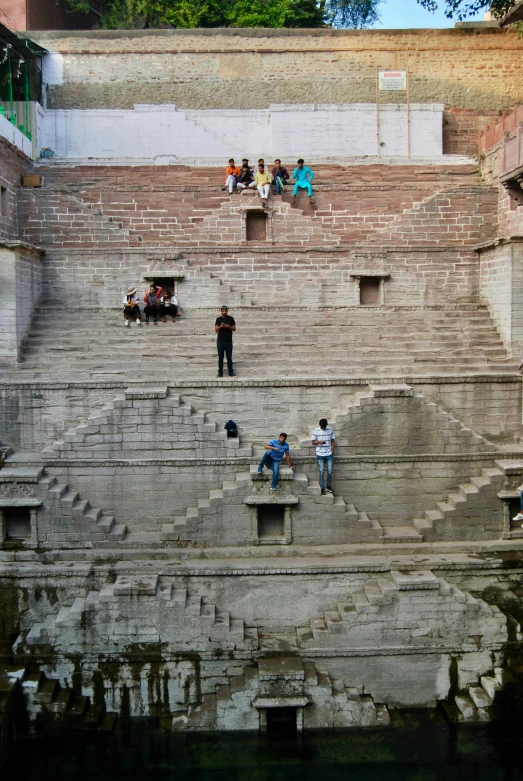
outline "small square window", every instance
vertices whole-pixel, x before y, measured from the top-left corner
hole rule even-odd
[[[247,241],[267,241],[267,215],[265,212],[258,210],[252,210],[246,213],[246,237]]]
[[[4,509],[4,527],[7,540],[25,540],[30,538],[31,534],[30,509],[26,507],[13,507]]]
[[[378,277],[360,277],[360,305],[365,305],[369,306],[374,305],[379,305],[381,302],[381,279]]]
[[[273,505],[270,504],[258,506],[258,540],[281,542],[285,539],[285,505]]]

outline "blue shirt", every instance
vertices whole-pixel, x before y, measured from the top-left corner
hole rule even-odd
[[[314,172],[307,166],[303,166],[303,168],[295,168],[293,172],[293,178],[299,183],[303,183],[312,182],[314,178]]]
[[[270,446],[278,448],[277,450],[271,450],[270,452],[271,456],[274,461],[281,462],[284,454],[289,453],[290,449],[288,443],[286,442],[282,444],[280,443],[279,439],[274,439],[269,441]]]

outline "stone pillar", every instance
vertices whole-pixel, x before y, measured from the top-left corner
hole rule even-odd
[[[480,257],[480,301],[487,305],[505,346],[510,353],[517,357],[523,354],[523,236],[513,236],[507,239],[500,239],[478,249]]]
[[[0,364],[15,364],[19,361],[23,341],[29,329],[35,307],[41,297],[41,259],[43,252],[35,247],[18,241],[5,241],[0,244]]]

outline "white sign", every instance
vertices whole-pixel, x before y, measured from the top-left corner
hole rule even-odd
[[[379,91],[387,91],[406,90],[407,76],[406,71],[379,71]]]

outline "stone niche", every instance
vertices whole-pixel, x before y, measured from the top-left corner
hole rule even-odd
[[[267,213],[262,210],[253,209],[246,212],[246,241],[267,241],[268,218]]]
[[[291,508],[299,503],[298,497],[290,494],[278,494],[274,496],[258,494],[246,497],[243,503],[250,507],[251,515],[251,527],[252,531],[251,540],[252,544],[261,545],[290,544],[292,540],[292,523]]]
[[[362,306],[378,306],[385,304],[385,280],[390,279],[390,274],[384,272],[372,270],[354,271],[350,276],[356,281],[358,292],[358,303]]]

